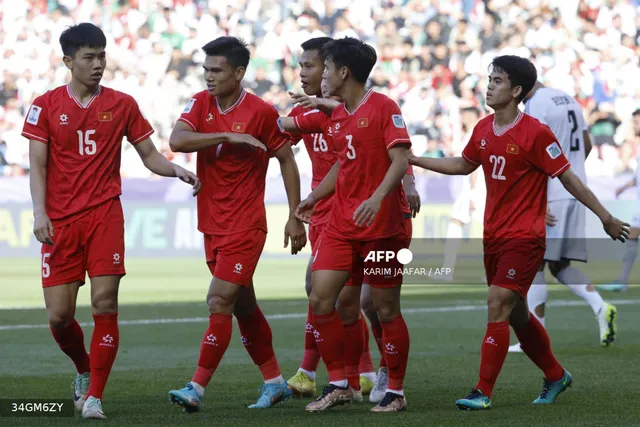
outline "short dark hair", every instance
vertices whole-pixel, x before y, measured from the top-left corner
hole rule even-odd
[[[375,49],[369,45],[354,38],[347,37],[340,39],[331,41],[323,47],[323,54],[326,59],[332,61],[338,67],[346,66],[350,71],[354,79],[361,84],[366,84],[368,77],[376,63],[377,57]]]
[[[237,37],[223,36],[212,41],[203,46],[202,49],[207,56],[220,56],[225,57],[232,67],[236,68],[241,67],[247,68],[250,58],[250,52],[247,43]]]
[[[521,86],[522,90],[518,98],[518,102],[521,102],[534,86],[537,80],[537,70],[531,61],[525,58],[513,55],[505,55],[494,58],[490,65],[490,69],[492,68],[504,72],[509,78],[512,87]]]
[[[632,114],[632,116],[636,116],[640,115],[640,108],[636,109]]]
[[[330,37],[315,37],[317,38],[312,38],[308,40],[301,44],[301,48],[305,51],[314,50],[318,50],[320,54],[322,54],[322,50],[325,45],[334,39]]]
[[[78,50],[84,47],[93,48],[105,48],[107,43],[104,32],[98,27],[91,23],[82,23],[71,27],[70,27],[63,31],[59,39],[59,40],[64,56],[74,57]]]

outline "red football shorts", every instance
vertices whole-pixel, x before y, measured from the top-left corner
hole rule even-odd
[[[99,276],[112,275],[125,275],[124,216],[120,199],[116,197],[77,215],[73,218],[68,219],[60,226],[54,225],[53,245],[43,244],[41,249],[42,259],[42,283],[43,287],[55,286],[80,281],[84,284],[87,271],[90,278]]]
[[[311,254],[314,255],[318,240],[326,227],[326,223],[322,223],[324,224],[316,225],[310,224],[308,229],[309,231],[309,239],[311,246]]]
[[[506,247],[498,253],[485,254],[484,261],[488,285],[498,286],[512,290],[518,293],[524,300],[543,260],[545,252],[545,248],[538,245],[528,244],[515,245]]]
[[[251,285],[253,276],[266,241],[266,232],[258,229],[254,229],[228,235],[204,235],[204,242],[206,261],[212,275],[217,278],[237,285],[247,287]]]
[[[400,249],[407,248],[410,238],[404,235],[370,241],[357,241],[344,239],[329,231],[324,233],[318,242],[312,265],[312,271],[322,270],[349,271],[351,277],[346,286],[360,286],[364,283],[377,288],[388,288],[402,285],[402,274],[398,274],[402,269],[402,265],[397,260],[395,256],[391,259],[376,259],[374,254],[391,251],[397,254]],[[365,259],[373,253],[374,259]]]

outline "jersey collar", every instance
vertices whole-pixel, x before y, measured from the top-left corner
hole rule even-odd
[[[79,107],[83,109],[87,109],[100,94],[103,88],[99,85],[97,90],[94,94],[90,99],[86,106],[83,106],[71,89],[70,84],[66,85],[66,90],[68,95]]]
[[[355,114],[359,108],[367,102],[373,92],[373,90],[369,89],[365,94],[361,101],[358,105],[353,112],[349,112],[349,111],[346,106],[347,105],[343,103],[344,109],[347,113],[350,116]]]
[[[233,110],[242,103],[242,102],[245,98],[247,93],[243,88],[237,101],[231,106],[224,111],[222,111],[220,105],[219,105],[217,97],[216,98],[216,105],[218,110],[221,115],[225,115],[232,111]]]
[[[501,136],[517,125],[522,118],[524,114],[520,111],[518,111],[518,114],[514,122],[504,128],[500,131],[497,130],[495,124],[495,115],[492,123],[493,131],[495,136]]]

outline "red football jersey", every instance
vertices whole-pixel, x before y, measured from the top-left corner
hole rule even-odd
[[[126,136],[129,142],[134,145],[148,138],[154,131],[142,114],[135,100],[127,94],[101,86],[86,107],[82,107],[69,86],[61,86],[36,98],[27,114],[22,133],[24,137],[48,144],[46,211],[51,221],[60,221],[104,202],[121,194],[121,179],[120,172],[122,139]]]
[[[515,122],[500,132],[496,132],[493,122],[494,114],[490,115],[481,120],[475,127],[469,142],[462,153],[463,157],[472,164],[481,165],[484,171],[487,193],[484,222],[485,253],[495,252],[509,240],[531,240],[544,246],[546,234],[545,217],[547,202],[547,176],[555,178],[571,166],[551,130],[536,119],[520,112]]]
[[[391,164],[388,150],[398,144],[412,145],[399,108],[389,97],[369,90],[353,113],[348,112],[344,104],[339,105],[333,112],[327,134],[332,136],[337,151],[340,167],[328,229],[347,239],[360,240],[368,240],[379,239],[398,235],[404,232],[404,212],[408,211],[406,199],[401,183],[386,196],[371,227],[357,227],[353,218],[354,211],[374,193],[384,178]],[[304,132],[316,132],[324,128],[328,123],[315,114],[297,115],[296,124]]]
[[[205,90],[196,94],[189,102],[179,120],[185,122],[195,131],[201,133],[223,133],[232,132],[249,134],[262,142],[267,147],[268,153],[244,144],[223,143],[197,152],[197,174],[202,184],[202,189],[197,197],[198,217],[198,229],[205,234],[216,235],[226,235],[253,229],[261,229],[267,232],[266,213],[264,199],[266,176],[270,155],[279,150],[288,140],[279,126],[279,116],[275,108],[254,95],[243,91],[237,102],[226,110],[222,112],[216,99]]]
[[[296,117],[303,114],[318,116],[313,120],[319,122],[324,131],[316,133],[304,133],[300,135],[290,135],[290,142],[295,145],[302,139],[304,143],[312,163],[312,190],[316,188],[326,176],[338,159],[338,155],[333,145],[332,136],[328,133],[332,123],[330,117],[316,109],[313,110],[297,106],[290,112],[289,117],[294,117],[297,126],[299,127]],[[334,197],[333,195],[318,202],[312,216],[311,221],[314,226],[319,226],[324,224],[328,221]]]

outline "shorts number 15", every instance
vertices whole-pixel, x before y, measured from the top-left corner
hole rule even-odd
[[[91,139],[91,135],[95,134],[96,130],[87,130],[83,133],[82,129],[77,131],[78,136],[79,152],[80,155],[94,155],[96,152],[96,142]]]

